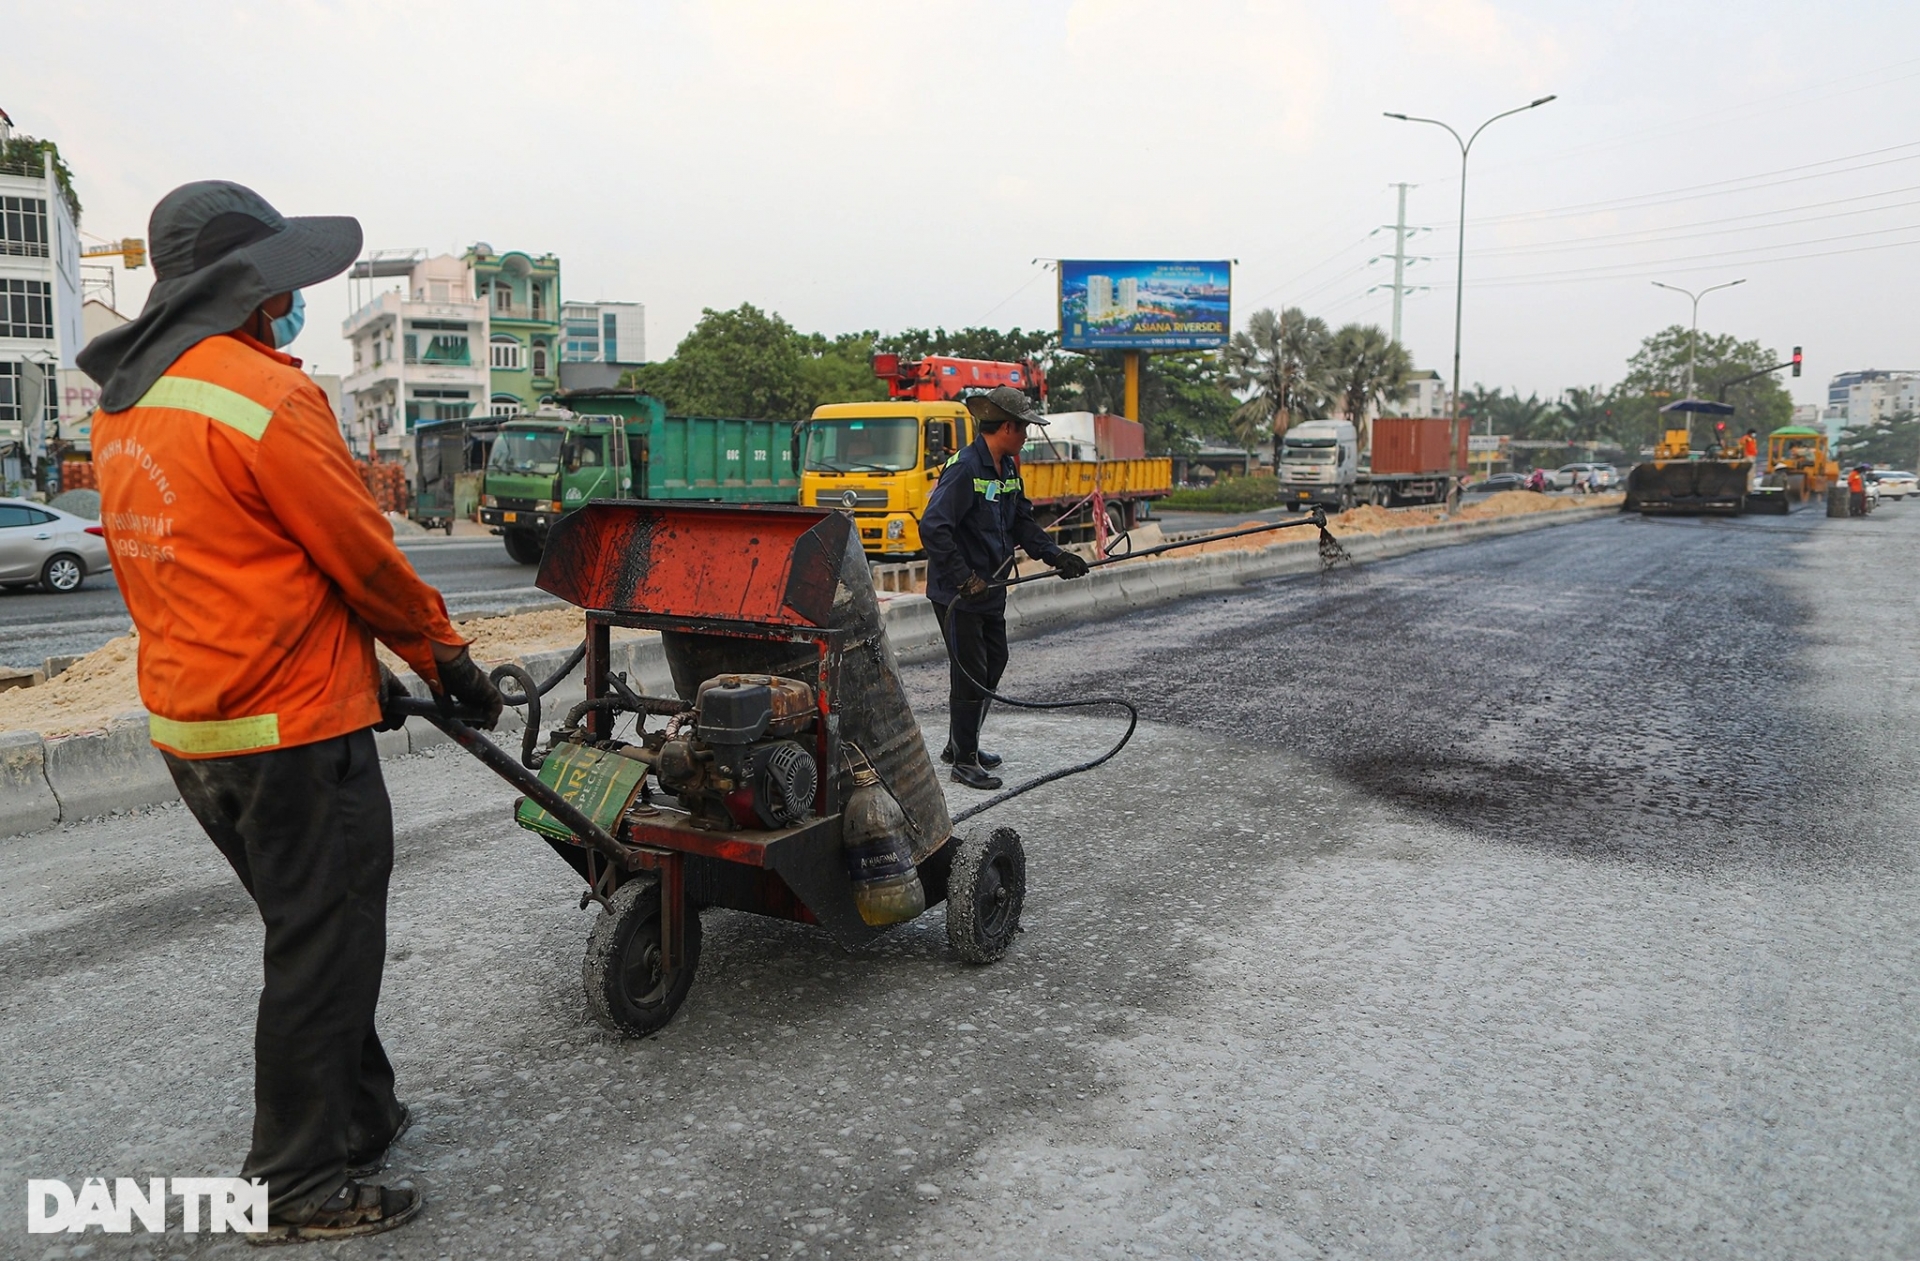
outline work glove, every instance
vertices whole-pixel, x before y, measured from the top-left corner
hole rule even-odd
[[[493,730],[503,709],[504,700],[496,686],[472,659],[464,647],[455,659],[438,664],[438,671],[443,690],[455,703],[482,712],[484,720],[472,724],[486,730]]]
[[[1077,553],[1062,550],[1047,561],[1064,579],[1074,579],[1086,576],[1089,571],[1089,563]]]
[[[984,594],[990,589],[989,583],[978,575],[971,572],[958,588],[958,595],[962,598],[974,598]]]
[[[381,732],[400,730],[404,725],[406,716],[394,712],[391,707],[393,702],[410,697],[410,693],[404,684],[383,664],[377,664],[378,674],[378,698],[382,713],[381,721],[375,724],[374,729]]]

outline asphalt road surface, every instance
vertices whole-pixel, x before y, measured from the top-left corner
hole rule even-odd
[[[1905,1258],[1920,1255],[1920,1004],[1915,549],[1920,513],[1897,507],[1865,519],[1602,520],[1300,577],[1016,643],[1009,693],[1135,696],[1147,721],[1118,760],[986,815],[1026,836],[1031,882],[1023,935],[999,965],[972,969],[949,957],[938,911],[849,957],[812,929],[710,911],[700,977],[674,1024],[650,1041],[621,1042],[589,1022],[577,978],[589,922],[565,867],[506,821],[511,791],[451,748],[388,765],[399,829],[381,1026],[419,1120],[395,1153],[429,1205],[404,1231],[324,1250],[339,1258],[752,1258],[1469,1257]],[[0,1256],[240,1255],[215,1240],[26,1237],[19,1188],[27,1177],[217,1175],[236,1168],[249,1133],[250,1035],[260,933],[250,903],[191,819],[175,806],[0,843],[0,1183]],[[1114,718],[996,709],[988,733],[1016,771],[1047,769],[1095,752],[1119,729]],[[915,710],[938,728],[942,667],[908,669]]]
[[[50,655],[81,655],[128,631],[131,621],[112,573],[89,576],[80,591],[62,596],[36,590],[0,591],[0,664],[35,669]],[[535,569],[509,560],[498,537],[486,536],[414,542],[403,538],[401,545],[419,573],[445,594],[450,610],[457,614],[478,610],[511,610],[515,605],[550,599],[532,586]]]

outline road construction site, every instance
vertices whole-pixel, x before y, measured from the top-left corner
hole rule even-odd
[[[661,1034],[623,1041],[591,1022],[580,992],[578,881],[509,817],[510,789],[450,745],[386,763],[398,827],[381,1029],[418,1118],[391,1166],[425,1190],[427,1211],[411,1229],[328,1250],[337,1257],[1250,1257],[1471,1256],[1906,1257],[1920,1251],[1912,1106],[1920,1091],[1916,758],[1912,596],[1886,590],[1920,539],[1920,519],[1897,511],[1851,522],[1802,513],[1722,520],[1605,516],[1401,556],[1355,546],[1358,565],[1295,572],[1100,619],[1056,624],[1017,643],[1003,691],[1048,699],[1122,693],[1142,707],[1142,731],[1118,761],[1016,800],[962,828],[1015,824],[1028,851],[1025,932],[993,967],[958,963],[932,913],[851,955],[816,928],[709,910],[699,986]],[[254,908],[190,816],[175,803],[0,841],[1,1170],[22,1177],[225,1175],[246,1147],[260,931]],[[1118,720],[995,710],[986,733],[1016,777],[1094,755],[1118,733]],[[27,1238],[17,1198],[0,1215],[9,1256],[227,1256],[220,1237]],[[933,648],[905,670],[909,698],[933,749],[943,738],[946,673]]]

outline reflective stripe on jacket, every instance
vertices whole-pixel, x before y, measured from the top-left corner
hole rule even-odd
[[[982,436],[950,458],[928,502],[919,530],[929,561],[927,597],[936,603],[953,604],[973,612],[997,613],[1005,609],[1005,590],[998,587],[970,600],[958,599],[958,589],[971,572],[989,581],[1007,577],[1016,544],[1036,559],[1047,560],[1063,550],[1038,525],[1026,497],[1017,459],[1011,456],[998,468]]]
[[[374,636],[387,644],[423,678],[438,683],[430,643],[460,644],[438,592],[420,580],[393,541],[391,528],[360,479],[325,396],[293,359],[239,334],[210,337],[186,351],[132,408],[96,417],[91,437],[104,526],[119,586],[139,634],[137,674],[154,744],[184,758],[214,757],[310,743],[365,728],[379,720]]]

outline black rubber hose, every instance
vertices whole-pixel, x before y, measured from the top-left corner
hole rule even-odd
[[[957,825],[994,807],[1046,784],[1094,769],[1115,757],[1130,741],[1137,727],[1138,709],[1129,701],[1116,697],[1098,697],[1052,702],[1024,700],[1003,695],[979,682],[948,651],[950,664],[969,682],[990,699],[1013,707],[1035,710],[1053,710],[1100,706],[1117,706],[1129,712],[1129,722],[1125,733],[1110,749],[1092,760],[1041,775],[996,795],[953,816],[950,822]],[[943,637],[946,625],[942,619]]]
[[[520,665],[509,662],[495,667],[488,676],[501,693],[503,702],[508,706],[527,708],[523,729],[521,763],[529,769],[538,770],[544,759],[535,757],[534,750],[539,732],[542,694],[546,689],[537,686],[531,674]],[[518,696],[499,687],[504,679],[513,679],[518,690]],[[559,680],[557,676],[548,682],[549,687]],[[562,674],[571,669],[569,665],[562,670]]]
[[[543,696],[547,694],[579,665],[585,656],[587,644],[584,638],[557,671],[538,687],[538,694]]]

